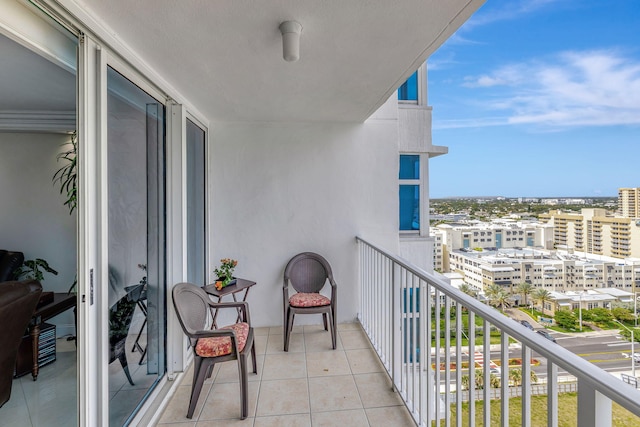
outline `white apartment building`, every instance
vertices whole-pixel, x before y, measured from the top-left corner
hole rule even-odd
[[[482,291],[493,283],[513,289],[520,283],[530,283],[535,287],[561,292],[608,288],[613,288],[635,293],[640,274],[640,259],[627,259],[623,260],[602,256],[596,257],[582,253],[570,253],[566,251],[553,251],[529,248],[519,249],[486,250],[480,251],[465,249],[456,250],[449,254],[449,267],[451,272],[457,272],[463,275],[465,282]]]
[[[640,222],[631,217],[608,216],[606,209],[582,209],[580,214],[562,212],[558,210],[551,211],[547,214],[540,215],[540,219],[553,226],[553,240],[556,247],[561,248],[571,248],[593,254],[623,259],[629,257],[640,257]]]

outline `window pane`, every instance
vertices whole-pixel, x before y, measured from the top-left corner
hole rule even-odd
[[[412,74],[406,82],[402,84],[398,90],[398,99],[408,101],[418,101],[417,75],[417,71],[413,74]]]
[[[188,119],[186,127],[187,133],[187,167],[186,171],[187,181],[187,280],[191,283],[205,285],[205,157],[205,131]]]
[[[400,155],[400,162],[399,179],[420,179],[419,171],[420,167],[419,155]]]
[[[165,116],[164,106],[112,68],[107,69],[107,90],[108,127],[107,134],[108,182],[108,198],[109,332],[110,366],[104,366],[109,375],[109,389],[117,394],[109,400],[110,425],[125,425],[129,422],[165,372],[165,296],[164,235],[165,227],[164,182]],[[136,393],[122,394],[123,383],[136,388]]]
[[[419,209],[419,185],[400,185],[399,194],[399,208],[400,230],[420,230],[419,216],[420,218]]]

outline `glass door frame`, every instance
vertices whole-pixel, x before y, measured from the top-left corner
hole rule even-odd
[[[209,130],[207,125],[195,115],[184,105],[169,101],[167,108],[167,148],[166,159],[167,195],[166,199],[167,207],[167,231],[166,235],[167,247],[167,281],[169,288],[180,282],[187,280],[187,198],[187,180],[186,176],[187,160],[187,143],[186,128],[188,119],[205,132],[204,148],[205,158],[205,199],[204,203],[205,209],[205,270],[209,268],[209,252],[210,244],[207,231],[209,226],[207,186],[209,174]],[[179,373],[184,371],[191,359],[191,347],[188,343],[173,309],[171,295],[167,294],[168,307],[167,314],[167,370],[168,378],[172,380],[176,378]]]
[[[174,378],[185,369],[192,356],[184,346],[184,336],[172,307],[170,292],[174,284],[186,280],[186,263],[181,250],[186,243],[186,233],[183,229],[186,192],[184,173],[186,166],[186,118],[205,131],[205,263],[208,271],[211,244],[208,229],[211,218],[208,194],[211,165],[208,122],[202,114],[184,102],[162,77],[133,54],[105,28],[94,26],[95,20],[86,10],[74,3],[45,0],[27,0],[51,18],[78,35],[77,73],[78,193],[77,327],[78,381],[78,425],[87,425],[100,427],[109,425],[108,344],[106,337],[108,330],[108,243],[107,164],[106,147],[107,141],[106,74],[107,66],[111,66],[166,106],[166,189],[166,314],[166,374],[141,410],[149,408],[162,393],[163,381]],[[0,18],[0,26],[5,22],[11,24],[9,29],[17,34],[33,32],[32,38],[38,47],[46,46],[52,39],[43,38],[41,17],[31,13],[13,14],[13,10],[25,5],[11,1],[3,4],[0,9],[12,9],[12,13],[5,13]],[[141,412],[132,420],[132,424],[158,422],[160,411],[145,413]]]
[[[94,193],[98,195],[96,202],[98,225],[98,244],[96,249],[100,255],[97,271],[97,282],[101,284],[95,294],[98,304],[97,325],[99,341],[96,345],[99,349],[97,369],[100,373],[99,381],[101,401],[99,406],[100,410],[101,425],[109,426],[109,405],[103,402],[110,402],[109,395],[109,258],[109,229],[108,154],[108,116],[107,99],[108,95],[107,78],[107,69],[111,68],[126,78],[156,100],[160,104],[167,107],[167,99],[164,94],[148,82],[127,64],[106,49],[98,49],[96,53],[98,66],[95,71],[96,75],[98,99],[97,123],[98,131],[97,146],[99,165],[99,189]],[[153,399],[154,391],[161,387],[160,381],[166,377],[166,362],[164,371],[146,399]],[[165,309],[167,309],[169,282],[165,268],[161,273],[165,276]],[[136,425],[135,420],[144,415],[139,413],[140,408],[144,407],[146,401],[142,401],[136,408],[137,413],[130,420],[131,424]],[[167,258],[168,243],[165,237],[165,246],[162,250]],[[165,174],[165,193],[168,192],[168,178]],[[165,216],[165,228],[171,227]],[[168,137],[165,119],[165,138]],[[165,210],[169,207],[165,199]],[[167,342],[165,325],[165,343]],[[165,360],[167,356],[165,350]]]

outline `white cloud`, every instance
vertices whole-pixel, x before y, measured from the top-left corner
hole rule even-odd
[[[475,89],[493,90],[490,100],[484,103],[484,108],[492,111],[501,110],[505,113],[505,124],[540,124],[557,127],[619,125],[640,125],[640,62],[609,51],[589,51],[587,52],[565,52],[552,61],[516,64],[501,68],[489,74],[466,78],[462,86]]]
[[[525,15],[536,12],[549,6],[556,7],[558,3],[564,3],[570,6],[572,5],[571,0],[512,0],[501,4],[501,8],[497,7],[490,12],[486,13],[482,13],[482,8],[479,13],[475,13],[472,17],[462,28],[469,30],[477,26],[483,26],[497,22],[518,19]]]

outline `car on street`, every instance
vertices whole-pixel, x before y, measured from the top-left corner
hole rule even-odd
[[[524,326],[531,330],[534,330],[533,326],[526,320],[521,320],[520,323]]]
[[[552,342],[556,343],[556,339],[552,336],[545,330],[538,330],[536,332]]]

